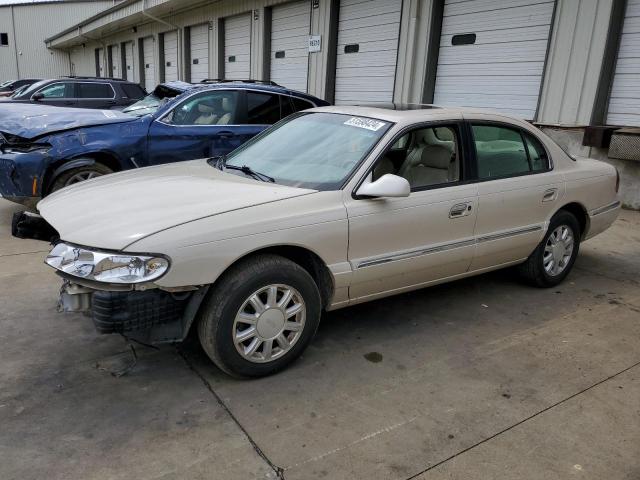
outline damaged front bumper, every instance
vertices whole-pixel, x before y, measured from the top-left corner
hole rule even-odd
[[[113,290],[101,290],[65,279],[61,289],[58,310],[65,312],[81,312],[90,314],[97,331],[104,334],[119,333],[144,343],[155,344],[177,342],[185,339],[209,287],[205,286],[182,292],[173,292],[157,289],[134,290],[132,286],[118,286]]]

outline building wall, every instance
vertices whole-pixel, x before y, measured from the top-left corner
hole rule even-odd
[[[113,0],[100,0],[83,2],[69,2],[0,6],[0,32],[7,32],[9,36],[9,47],[0,47],[0,79],[36,77],[52,77],[70,74],[68,53],[60,50],[47,49],[44,43],[44,39],[63,29],[71,26],[85,18],[113,5]]]
[[[601,70],[613,2],[618,0],[560,0],[557,5],[547,62],[537,121],[541,123],[569,125],[589,125]]]
[[[625,0],[556,0],[537,113],[535,121],[544,126],[553,126],[553,134],[574,153],[596,156],[617,166],[622,174],[622,196],[627,206],[640,207],[640,162],[609,160],[606,149],[583,149],[580,142],[585,128],[593,120],[597,97],[602,91],[612,53],[606,50],[616,29],[616,9]],[[87,27],[87,37],[96,35],[90,30],[102,32],[100,40],[78,39],[78,32],[67,32],[52,43],[62,52],[68,52],[74,74],[95,75],[95,49],[115,43],[134,41],[135,65],[138,65],[138,41],[148,35],[155,39],[156,79],[161,78],[157,60],[160,56],[158,36],[163,32],[178,28],[182,37],[185,27],[207,22],[210,26],[209,78],[218,78],[218,32],[219,18],[250,12],[252,20],[252,52],[250,77],[257,79],[267,78],[267,64],[264,60],[267,8],[288,0],[225,0],[203,3],[175,0],[145,0],[149,12],[162,11],[160,22],[143,17],[140,8],[143,3],[132,0],[109,14],[109,18],[94,20]],[[427,84],[435,79],[438,48],[441,37],[437,16],[442,15],[444,0],[402,0],[398,55],[393,93],[394,102],[422,103],[434,89]],[[335,55],[335,32],[331,29],[337,22],[339,0],[318,0],[311,14],[311,35],[322,35],[322,50],[309,56],[308,93],[331,100],[335,75],[331,62]],[[472,0],[485,9],[491,0]],[[557,126],[568,127],[566,135],[560,135]],[[526,0],[511,0],[514,6],[526,4]],[[495,1],[502,9],[506,3]],[[185,69],[178,74],[184,79]],[[0,25],[7,19],[0,17]],[[184,67],[184,57],[180,62]]]

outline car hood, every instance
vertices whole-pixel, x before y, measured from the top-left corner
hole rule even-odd
[[[114,110],[103,110],[57,107],[24,103],[14,103],[8,102],[0,104],[0,133],[18,136],[24,139],[30,139],[59,131],[91,126],[122,122],[135,121],[136,117]]]
[[[107,249],[119,250],[149,235],[202,218],[316,192],[312,190],[284,186],[225,173],[207,164],[205,159],[139,169],[110,175],[68,187],[55,193],[38,203],[39,212],[58,232],[62,240],[81,245]]]

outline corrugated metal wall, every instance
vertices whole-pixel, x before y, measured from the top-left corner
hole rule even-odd
[[[537,121],[550,124],[589,125],[602,64],[612,5],[614,0],[559,0],[557,7],[547,62],[544,83],[541,96]]]
[[[0,6],[0,31],[9,33],[9,47],[0,48],[0,79],[16,77],[49,77],[70,74],[70,68],[69,57],[67,53],[59,50],[50,50],[45,47],[44,39],[114,4],[111,0],[94,1],[66,3],[37,4],[6,6]],[[12,17],[16,25],[11,24]]]

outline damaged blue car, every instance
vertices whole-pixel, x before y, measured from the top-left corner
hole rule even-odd
[[[296,111],[327,105],[326,101],[267,82],[239,81],[196,84],[173,82],[159,85],[150,95],[121,111],[81,109],[24,104],[0,104],[0,196],[34,209],[39,199],[66,186],[113,172],[140,167],[227,154],[272,124]]]

